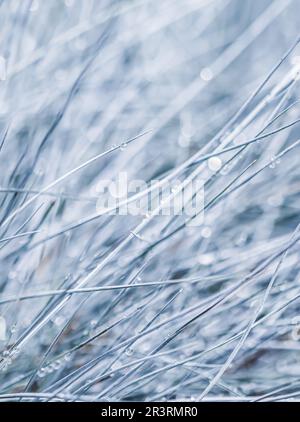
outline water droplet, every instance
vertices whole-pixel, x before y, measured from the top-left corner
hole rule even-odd
[[[271,159],[271,163],[269,164],[269,168],[273,169],[274,167],[275,169],[276,163],[275,159],[273,156]]]
[[[42,378],[46,376],[46,372],[44,368],[41,368],[38,372],[37,374],[39,378]]]
[[[120,150],[122,151],[126,149],[127,147],[127,143],[122,143],[120,146]]]
[[[52,367],[54,370],[58,370],[61,366],[62,362],[60,360],[56,360],[52,365]]]
[[[210,157],[208,161],[208,166],[211,171],[218,171],[222,166],[222,160],[218,157]]]
[[[65,322],[65,318],[64,318],[61,316],[57,316],[54,321],[54,323],[56,326],[60,326],[64,324]]]
[[[130,348],[127,348],[125,352],[127,356],[132,356],[133,354],[133,349],[129,347]]]
[[[15,271],[10,271],[8,275],[8,278],[11,280],[13,280],[17,278],[17,272]]]
[[[212,231],[210,227],[207,226],[205,227],[201,230],[201,233],[202,237],[207,238],[211,237]]]
[[[209,81],[213,78],[213,74],[212,70],[208,67],[204,67],[200,73],[200,76],[203,81]]]
[[[177,193],[180,189],[180,185],[176,185],[172,187],[171,190],[172,193]]]
[[[183,135],[184,134],[180,134],[179,139],[178,137],[178,142],[179,146],[185,148],[189,146],[191,142],[191,138]]]
[[[213,263],[214,261],[214,255],[212,254],[207,253],[205,254],[200,255],[199,259],[198,257],[198,262],[202,265],[209,265]]]
[[[50,364],[50,365],[44,368],[45,372],[49,374],[53,373],[54,370],[53,365],[54,364]]]
[[[71,353],[67,353],[64,357],[65,361],[69,362],[69,360],[70,362],[72,358],[72,354]]]

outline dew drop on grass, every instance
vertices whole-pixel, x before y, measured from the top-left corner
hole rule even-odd
[[[58,370],[61,366],[62,362],[60,360],[56,360],[52,365],[52,366],[54,370]]]
[[[16,332],[17,327],[16,324],[13,324],[11,327],[10,331],[12,334]]]
[[[64,358],[66,362],[70,362],[72,358],[72,354],[71,353],[67,353],[64,357]]]
[[[210,157],[208,161],[208,166],[211,171],[218,171],[222,166],[222,160],[218,157]]]
[[[38,372],[38,374],[37,374],[39,378],[42,378],[46,376],[46,372],[44,368],[41,368]]]
[[[207,238],[211,237],[212,231],[210,227],[206,226],[207,227],[203,227],[203,230],[202,228],[201,233],[202,237]]]
[[[120,146],[120,150],[123,151],[127,148],[127,143],[122,143]]]
[[[10,271],[8,275],[8,278],[11,280],[13,280],[17,278],[17,272],[15,271]]]
[[[198,259],[198,262],[202,265],[209,265],[213,263],[214,261],[214,256],[213,254],[205,253],[206,254],[201,254]]]
[[[180,183],[177,183],[179,184],[175,184],[171,189],[172,194],[173,193],[177,193],[182,191],[182,187]]]
[[[182,134],[181,134],[178,139],[178,143],[180,147],[185,148],[189,146],[191,142],[191,141],[190,137],[187,137]]]
[[[269,168],[274,169],[276,165],[276,161],[274,157],[273,158],[272,156],[271,161],[269,165]]]
[[[6,79],[6,61],[4,57],[2,56],[0,56],[0,79],[1,81],[5,81]]]
[[[64,324],[65,323],[65,319],[63,317],[59,316],[54,319],[54,323],[56,326],[60,326]]]
[[[51,374],[53,372],[53,368],[51,363],[50,365],[44,368],[45,372],[46,373]]]
[[[128,356],[132,356],[133,354],[133,349],[129,347],[129,348],[126,349],[125,354]]]

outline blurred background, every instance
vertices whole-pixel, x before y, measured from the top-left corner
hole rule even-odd
[[[297,400],[300,394],[299,347],[300,330],[298,233],[300,196],[298,101],[299,97],[299,0],[121,0],[1,0],[0,5],[0,249],[1,268],[0,289],[0,400],[16,399],[29,400]],[[114,180],[124,171],[129,179],[182,181],[199,176],[204,182],[205,207],[203,225],[190,228],[182,217],[165,217],[101,215],[96,211],[100,182],[104,179]],[[73,293],[70,289],[94,289]]]

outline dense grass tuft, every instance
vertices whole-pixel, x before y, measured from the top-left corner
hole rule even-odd
[[[0,2],[0,263],[0,401],[215,400],[227,401],[296,400],[300,398],[300,270],[299,257],[300,221],[299,58],[299,3],[294,0],[189,0],[179,1],[13,0]],[[135,195],[140,201],[152,192],[150,182],[156,179],[158,186],[176,185],[174,193],[201,177],[205,201],[199,211],[204,221],[194,226],[186,216],[124,215],[99,210],[102,180],[117,180],[119,173],[126,173],[129,180],[142,180],[149,186]]]

